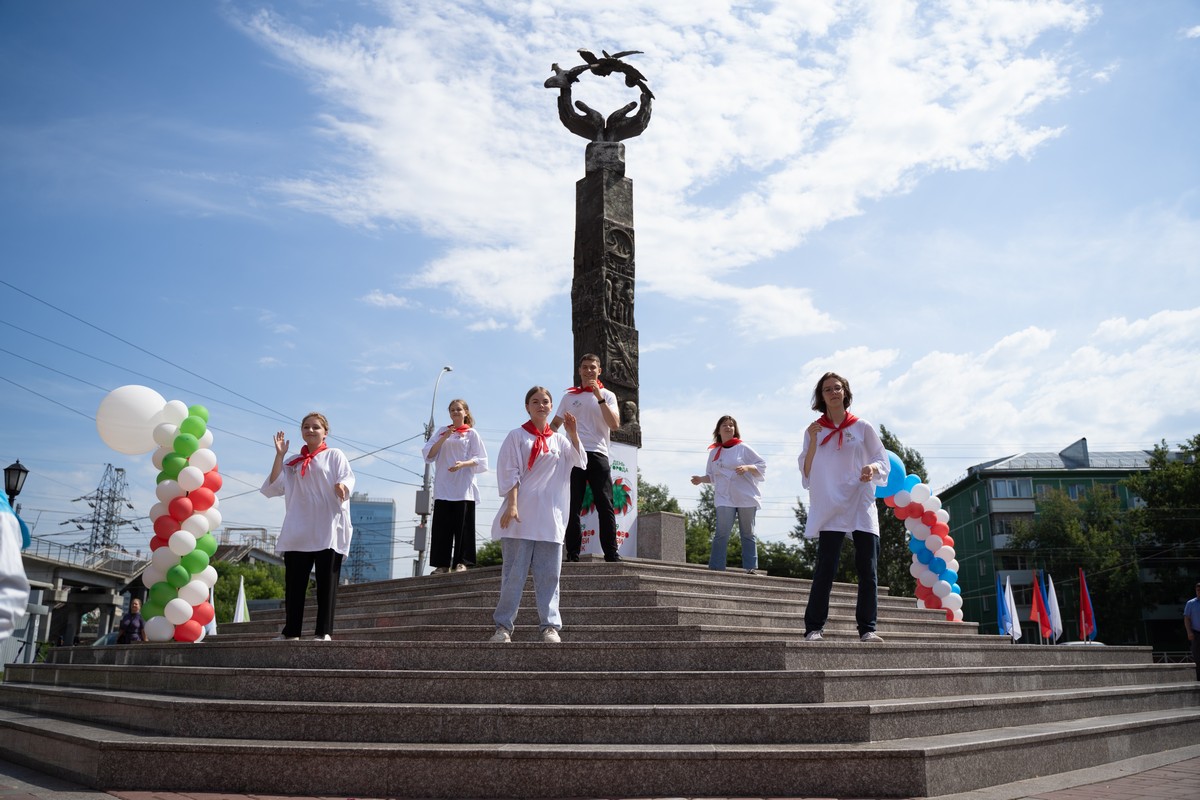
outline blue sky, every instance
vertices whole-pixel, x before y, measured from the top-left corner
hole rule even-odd
[[[88,510],[74,499],[94,490],[107,462],[126,469],[137,515],[152,505],[155,472],[147,457],[121,456],[102,445],[93,417],[106,391],[131,382],[211,409],[224,485],[221,509],[228,526],[278,528],[283,506],[254,493],[271,462],[270,436],[315,408],[329,415],[333,442],[352,456],[403,442],[355,462],[361,492],[398,501],[401,540],[410,539],[414,484],[420,483],[419,439],[440,367],[453,365],[438,391],[437,422],[452,397],[466,398],[492,451],[523,417],[522,396],[531,384],[566,387],[573,377],[569,305],[575,182],[583,175],[583,143],[557,122],[549,64],[580,64],[576,48],[645,50],[632,58],[658,97],[648,130],[625,144],[635,187],[644,477],[667,486],[689,508],[715,418],[730,412],[769,464],[759,535],[785,537],[800,488],[795,462],[814,380],[829,368],[851,379],[857,412],[923,453],[937,489],[975,463],[1025,450],[1058,450],[1084,436],[1093,450],[1141,449],[1200,433],[1200,155],[1200,7],[1193,2],[695,2],[312,2],[270,5],[238,0],[219,3],[0,3],[0,377],[0,462],[18,458],[33,471],[20,502],[36,533],[66,542],[83,535],[60,523]],[[606,113],[630,99],[619,82],[590,79],[576,93]],[[481,541],[498,505],[492,478],[483,479]],[[405,575],[412,550],[400,545],[396,570]],[[131,550],[148,535],[125,531]]]

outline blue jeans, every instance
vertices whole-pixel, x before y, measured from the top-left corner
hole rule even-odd
[[[725,570],[728,543],[736,514],[742,547],[742,567],[748,570],[757,569],[757,556],[754,526],[757,508],[751,507],[737,508],[718,505],[716,509],[716,525],[708,567],[713,570]]]
[[[562,556],[562,545],[556,542],[509,538],[501,538],[503,564],[502,565],[500,596],[494,615],[494,621],[497,626],[512,632],[526,581],[531,568],[541,630],[550,627],[561,631],[562,624],[559,612],[559,584]]]
[[[806,633],[823,629],[828,617],[829,601],[833,582],[837,572],[842,546],[846,533],[838,531],[820,531],[819,536],[817,558],[805,614]],[[853,536],[858,586],[856,609],[856,621],[860,635],[876,630],[878,581],[877,576],[877,567],[880,548],[880,537],[870,532],[854,531]]]

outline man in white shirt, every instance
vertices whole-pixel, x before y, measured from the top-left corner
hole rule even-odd
[[[21,555],[23,540],[20,522],[4,498],[0,495],[0,639],[7,637],[15,630],[18,620],[25,615],[30,588],[23,566]]]
[[[616,395],[600,383],[601,365],[598,355],[588,353],[581,357],[579,365],[580,386],[567,389],[560,404],[560,413],[569,412],[577,418],[579,436],[587,455],[586,469],[573,469],[571,476],[571,495],[564,546],[567,561],[578,561],[582,544],[580,516],[586,486],[590,486],[598,518],[599,538],[605,560],[612,562],[620,561],[613,504],[611,471],[608,453],[611,431],[620,427],[620,421]],[[550,425],[557,431],[562,423],[563,417],[557,414]]]

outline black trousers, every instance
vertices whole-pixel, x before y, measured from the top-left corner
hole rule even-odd
[[[573,468],[570,481],[570,504],[565,535],[564,547],[568,557],[578,557],[582,546],[582,534],[579,514],[582,508],[586,486],[590,486],[598,518],[598,530],[601,547],[606,558],[618,556],[615,515],[613,504],[611,470],[608,458],[600,453],[587,452],[587,469]]]
[[[285,569],[285,625],[281,634],[287,637],[298,637],[302,636],[306,596],[310,574],[315,568],[317,609],[316,636],[332,635],[336,590],[339,580],[343,555],[332,549],[313,552],[299,551],[288,551],[284,553]]]
[[[843,542],[846,534],[839,531],[820,531],[819,536],[817,558],[805,614],[805,627],[807,632],[822,630],[828,618],[829,602],[833,582],[837,572]],[[856,609],[856,621],[860,635],[876,630],[878,581],[877,568],[880,549],[880,537],[870,532],[854,531],[853,536],[858,586]]]
[[[1200,632],[1194,632],[1190,645],[1191,655],[1196,668],[1197,681],[1200,681]]]
[[[431,535],[430,558],[430,566],[447,568],[460,564],[474,565],[476,557],[475,526],[475,502],[470,500],[454,501],[437,499],[434,504]]]

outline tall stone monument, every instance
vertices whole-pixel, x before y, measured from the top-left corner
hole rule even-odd
[[[572,310],[574,345],[572,384],[576,377],[574,369],[583,353],[596,353],[602,358],[603,382],[618,398],[622,426],[612,433],[612,440],[640,448],[638,357],[638,334],[634,322],[635,264],[632,182],[625,174],[624,140],[641,134],[650,122],[652,95],[642,74],[621,59],[640,51],[626,51],[598,57],[586,50],[579,51],[585,63],[567,70],[552,64],[553,73],[544,86],[559,89],[558,111],[565,128],[589,141],[585,153],[585,175],[576,185],[576,216]],[[639,89],[639,99],[605,117],[581,101],[572,102],[572,85],[584,74],[606,77],[616,74],[622,76],[627,87]]]

